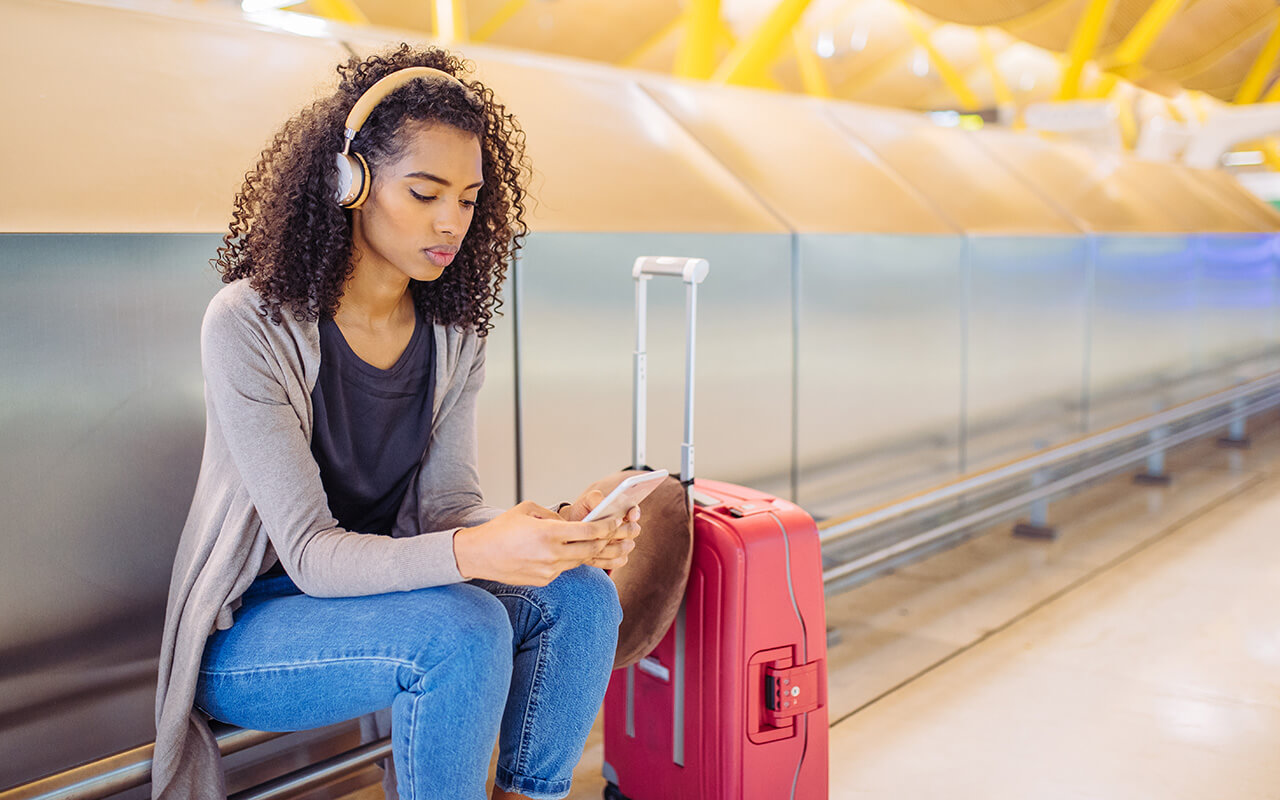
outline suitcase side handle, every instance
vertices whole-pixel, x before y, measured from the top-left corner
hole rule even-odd
[[[646,349],[647,329],[647,282],[654,276],[680,277],[686,285],[686,356],[684,433],[681,451],[680,481],[691,489],[694,476],[694,456],[693,433],[697,287],[706,277],[709,271],[709,263],[706,259],[673,257],[640,257],[633,264],[632,275],[636,285],[636,348],[633,355],[633,468],[642,469],[646,466],[647,404],[647,353]]]

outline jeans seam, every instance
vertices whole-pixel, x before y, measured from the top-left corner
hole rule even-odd
[[[541,633],[538,637],[538,651],[535,664],[534,677],[529,695],[526,701],[526,706],[522,719],[522,726],[516,762],[517,772],[524,773],[528,768],[527,760],[530,748],[528,741],[530,737],[527,734],[530,717],[536,715],[538,706],[537,699],[541,690],[543,667],[543,659],[542,636]]]
[[[536,701],[541,692],[544,676],[543,645],[543,635],[545,631],[537,636],[538,646],[533,679],[522,716],[521,729],[516,755],[514,772],[524,774],[528,767],[527,761],[530,744],[527,734],[530,717],[536,713],[538,707]],[[542,604],[531,597],[519,592],[505,591],[493,593],[495,597],[514,597],[526,601],[538,611],[542,623],[549,626],[548,615]]]
[[[228,670],[207,670],[202,668],[198,670],[198,674],[212,677],[241,675],[274,670],[280,670],[340,663],[365,662],[387,663],[409,668],[417,672],[422,672],[411,660],[379,656],[351,656],[309,660],[278,664],[262,665],[256,665],[248,668]]]
[[[405,756],[406,766],[405,772],[409,785],[408,790],[409,800],[416,800],[416,779],[413,766],[413,734],[417,727],[416,722],[419,703],[423,698],[423,694],[415,694],[411,706],[409,729],[405,734],[407,743]]]

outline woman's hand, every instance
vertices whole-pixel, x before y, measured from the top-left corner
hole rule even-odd
[[[454,554],[460,572],[465,579],[483,578],[513,585],[546,586],[563,572],[600,559],[603,553],[608,561],[617,560],[610,548],[613,539],[626,536],[626,524],[617,517],[589,522],[567,521],[559,515],[534,503],[525,501],[478,527],[460,529],[454,536]]]
[[[583,563],[608,570],[614,570],[626,564],[628,560],[628,555],[635,547],[635,539],[640,533],[640,506],[634,506],[623,516],[623,523],[611,540],[595,558]],[[584,517],[604,499],[604,494],[599,490],[588,490],[572,503],[563,507],[559,512],[560,516],[567,521],[578,521]]]

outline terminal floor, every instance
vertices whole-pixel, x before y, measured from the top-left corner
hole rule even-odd
[[[1280,763],[1271,760],[1280,744],[1280,423],[1273,420],[1254,435],[1254,447],[1242,453],[1199,444],[1170,455],[1171,488],[1144,488],[1120,477],[1050,507],[1061,534],[1053,543],[1016,539],[1004,524],[940,554],[828,600],[828,623],[842,635],[830,652],[831,798],[984,798],[1233,798],[1280,798]],[[575,776],[572,800],[601,797],[601,739],[597,723]],[[371,786],[347,798],[372,800],[382,793]]]

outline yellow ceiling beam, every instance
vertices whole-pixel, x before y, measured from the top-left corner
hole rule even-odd
[[[1087,97],[1098,98],[1105,98],[1109,96],[1118,84],[1119,76],[1115,73],[1111,72],[1107,72],[1102,74],[1096,82],[1087,93]]]
[[[754,86],[768,86],[774,83],[767,75],[767,69],[778,57],[789,35],[813,0],[781,0],[752,34],[738,44],[715,71],[712,79],[718,82]]]
[[[453,44],[466,42],[468,37],[465,4],[464,0],[432,0],[433,22],[433,31],[437,39],[446,44]]]
[[[833,96],[818,56],[814,51],[811,45],[811,34],[805,30],[800,25],[793,30],[793,46],[805,90],[807,94],[828,99]]]
[[[1109,68],[1122,67],[1141,62],[1169,23],[1187,0],[1156,0],[1147,10],[1139,21],[1116,48],[1104,65]]]
[[[737,40],[732,29],[721,17],[718,21],[717,41],[725,45],[726,48],[731,51],[737,46]]]
[[[310,4],[319,16],[343,23],[360,26],[369,25],[369,20],[352,0],[309,0]]]
[[[1280,146],[1275,138],[1265,138],[1260,144],[1260,148],[1263,155],[1266,166],[1272,170],[1280,170]]]
[[[1280,53],[1280,23],[1277,23],[1260,52],[1247,73],[1234,98],[1234,102],[1240,104],[1247,104],[1256,102],[1261,95],[1267,80],[1274,66],[1277,57]]]
[[[1057,99],[1066,100],[1078,98],[1080,91],[1080,81],[1086,62],[1091,59],[1102,36],[1107,27],[1116,0],[1089,0],[1089,3],[1073,35],[1067,55],[1069,60],[1063,75]]]
[[[1001,105],[1012,105],[1015,101],[1013,95],[1007,83],[1000,72],[993,53],[988,37],[988,28],[979,28],[978,41],[981,58],[990,75],[997,103]]]
[[[486,41],[513,17],[528,5],[529,0],[507,0],[507,2],[472,35],[472,41]]]
[[[926,51],[932,64],[938,71],[945,84],[965,110],[976,110],[979,106],[978,98],[968,86],[959,72],[942,54],[933,44],[929,35],[917,18],[913,8],[906,6],[904,0],[899,0],[906,12],[904,20],[910,35],[914,42]]]
[[[1195,114],[1197,121],[1202,124],[1207,120],[1208,114],[1203,105],[1200,92],[1196,91],[1189,91],[1187,94],[1188,100]]]
[[[898,66],[902,57],[913,45],[907,45],[892,50],[851,75],[840,87],[842,96],[856,94]]]
[[[1125,147],[1132,150],[1136,145],[1138,134],[1138,128],[1133,106],[1129,98],[1114,97],[1113,102],[1117,109],[1122,138]]]
[[[622,66],[635,67],[641,62],[654,50],[670,37],[685,26],[687,19],[683,13],[675,17],[662,28],[643,43],[634,51],[620,62]]]
[[[704,79],[711,75],[716,65],[716,43],[721,31],[720,0],[692,0],[685,13],[686,21],[683,40],[676,56],[674,74],[681,77]]]

